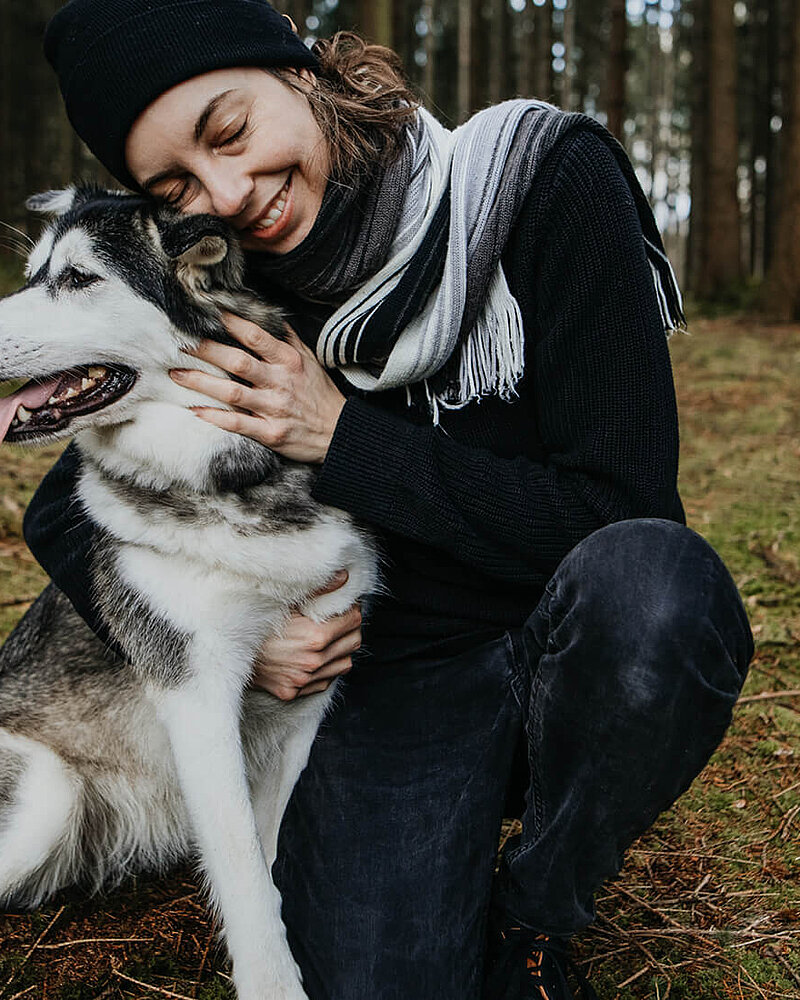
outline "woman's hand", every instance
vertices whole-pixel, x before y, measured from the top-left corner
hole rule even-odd
[[[281,635],[268,639],[262,647],[254,665],[252,684],[266,690],[282,700],[292,700],[297,697],[323,691],[338,677],[349,672],[352,667],[352,655],[361,645],[361,613],[359,604],[354,604],[347,611],[322,623],[318,623],[298,612],[293,613]],[[313,597],[332,592],[344,584],[349,576],[345,570],[335,575],[327,586],[317,591]]]
[[[310,350],[290,327],[288,341],[280,341],[253,323],[229,313],[223,313],[223,320],[229,333],[258,357],[234,347],[204,340],[191,354],[245,380],[249,385],[191,369],[175,369],[169,373],[177,383],[235,407],[234,411],[211,407],[193,407],[197,416],[217,426],[247,436],[292,460],[316,463],[324,461],[345,399]]]

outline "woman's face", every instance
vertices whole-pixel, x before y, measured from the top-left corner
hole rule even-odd
[[[284,253],[296,247],[310,231],[318,213],[328,177],[329,159],[327,144],[304,95],[258,67],[215,70],[179,84],[158,97],[135,121],[126,141],[126,161],[131,174],[144,189],[190,214],[209,213],[227,219],[240,232],[244,248]],[[303,69],[297,75],[298,87],[311,88],[313,76]]]

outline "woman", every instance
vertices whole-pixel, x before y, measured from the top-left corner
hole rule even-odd
[[[412,104],[391,54],[346,35],[308,50],[264,0],[72,0],[48,27],[46,46],[75,129],[117,178],[191,212],[212,212],[229,220],[242,234],[254,287],[284,305],[296,332],[283,344],[232,315],[228,330],[246,349],[204,344],[197,355],[244,379],[246,385],[184,369],[174,379],[211,397],[197,417],[250,436],[288,457],[319,464],[315,496],[370,523],[382,542],[387,587],[362,630],[358,608],[320,629],[298,614],[255,666],[255,682],[283,699],[319,690],[353,667],[286,812],[276,870],[289,936],[311,999],[568,998],[566,940],[593,919],[593,890],[619,869],[625,849],[692,781],[722,737],[753,651],[746,619],[731,579],[709,546],[686,528],[677,489],[677,417],[664,329],[681,321],[677,294],[649,211],[624,154],[598,126],[540,105],[513,102],[481,114],[453,137]],[[72,504],[76,460],[68,451],[38,492],[25,521],[30,547],[91,625],[99,630],[84,575],[93,533]],[[506,794],[526,789],[522,828],[492,889],[494,855]]]

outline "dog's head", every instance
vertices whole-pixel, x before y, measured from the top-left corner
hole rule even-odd
[[[221,220],[212,216],[185,216],[143,198],[89,187],[78,187],[34,196],[28,207],[51,217],[29,257],[26,285],[0,302],[0,381],[28,379],[27,385],[0,402],[0,441],[35,444],[69,436],[87,427],[107,426],[133,420],[137,404],[156,401],[197,403],[167,377],[169,368],[188,366],[187,356],[180,352],[203,338],[230,341],[218,314],[222,307],[253,318],[279,337],[284,332],[278,311],[262,308],[254,297],[242,289],[242,256],[234,232]]]

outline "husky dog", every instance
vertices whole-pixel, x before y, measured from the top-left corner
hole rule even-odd
[[[52,584],[31,607],[0,653],[0,903],[34,906],[61,887],[86,878],[96,885],[197,852],[215,905],[219,908],[239,1000],[301,1000],[305,995],[282,925],[279,894],[270,876],[281,818],[334,689],[286,703],[247,687],[255,655],[266,636],[279,630],[294,607],[319,620],[343,611],[376,586],[376,556],[370,539],[347,515],[311,499],[315,470],[196,418],[189,408],[209,400],[173,383],[167,371],[188,365],[183,352],[205,337],[228,341],[219,309],[234,311],[282,337],[281,315],[242,288],[242,254],[228,226],[212,216],[185,217],[138,197],[74,187],[32,198],[30,207],[54,216],[30,256],[25,287],[0,302],[0,379],[32,380],[0,405],[0,440],[35,445],[74,435],[83,461],[78,501],[100,529],[92,560],[93,595],[105,627],[125,656],[107,651]],[[313,594],[343,567],[350,575],[341,589],[314,599]],[[196,360],[195,366],[220,375],[214,366]]]

